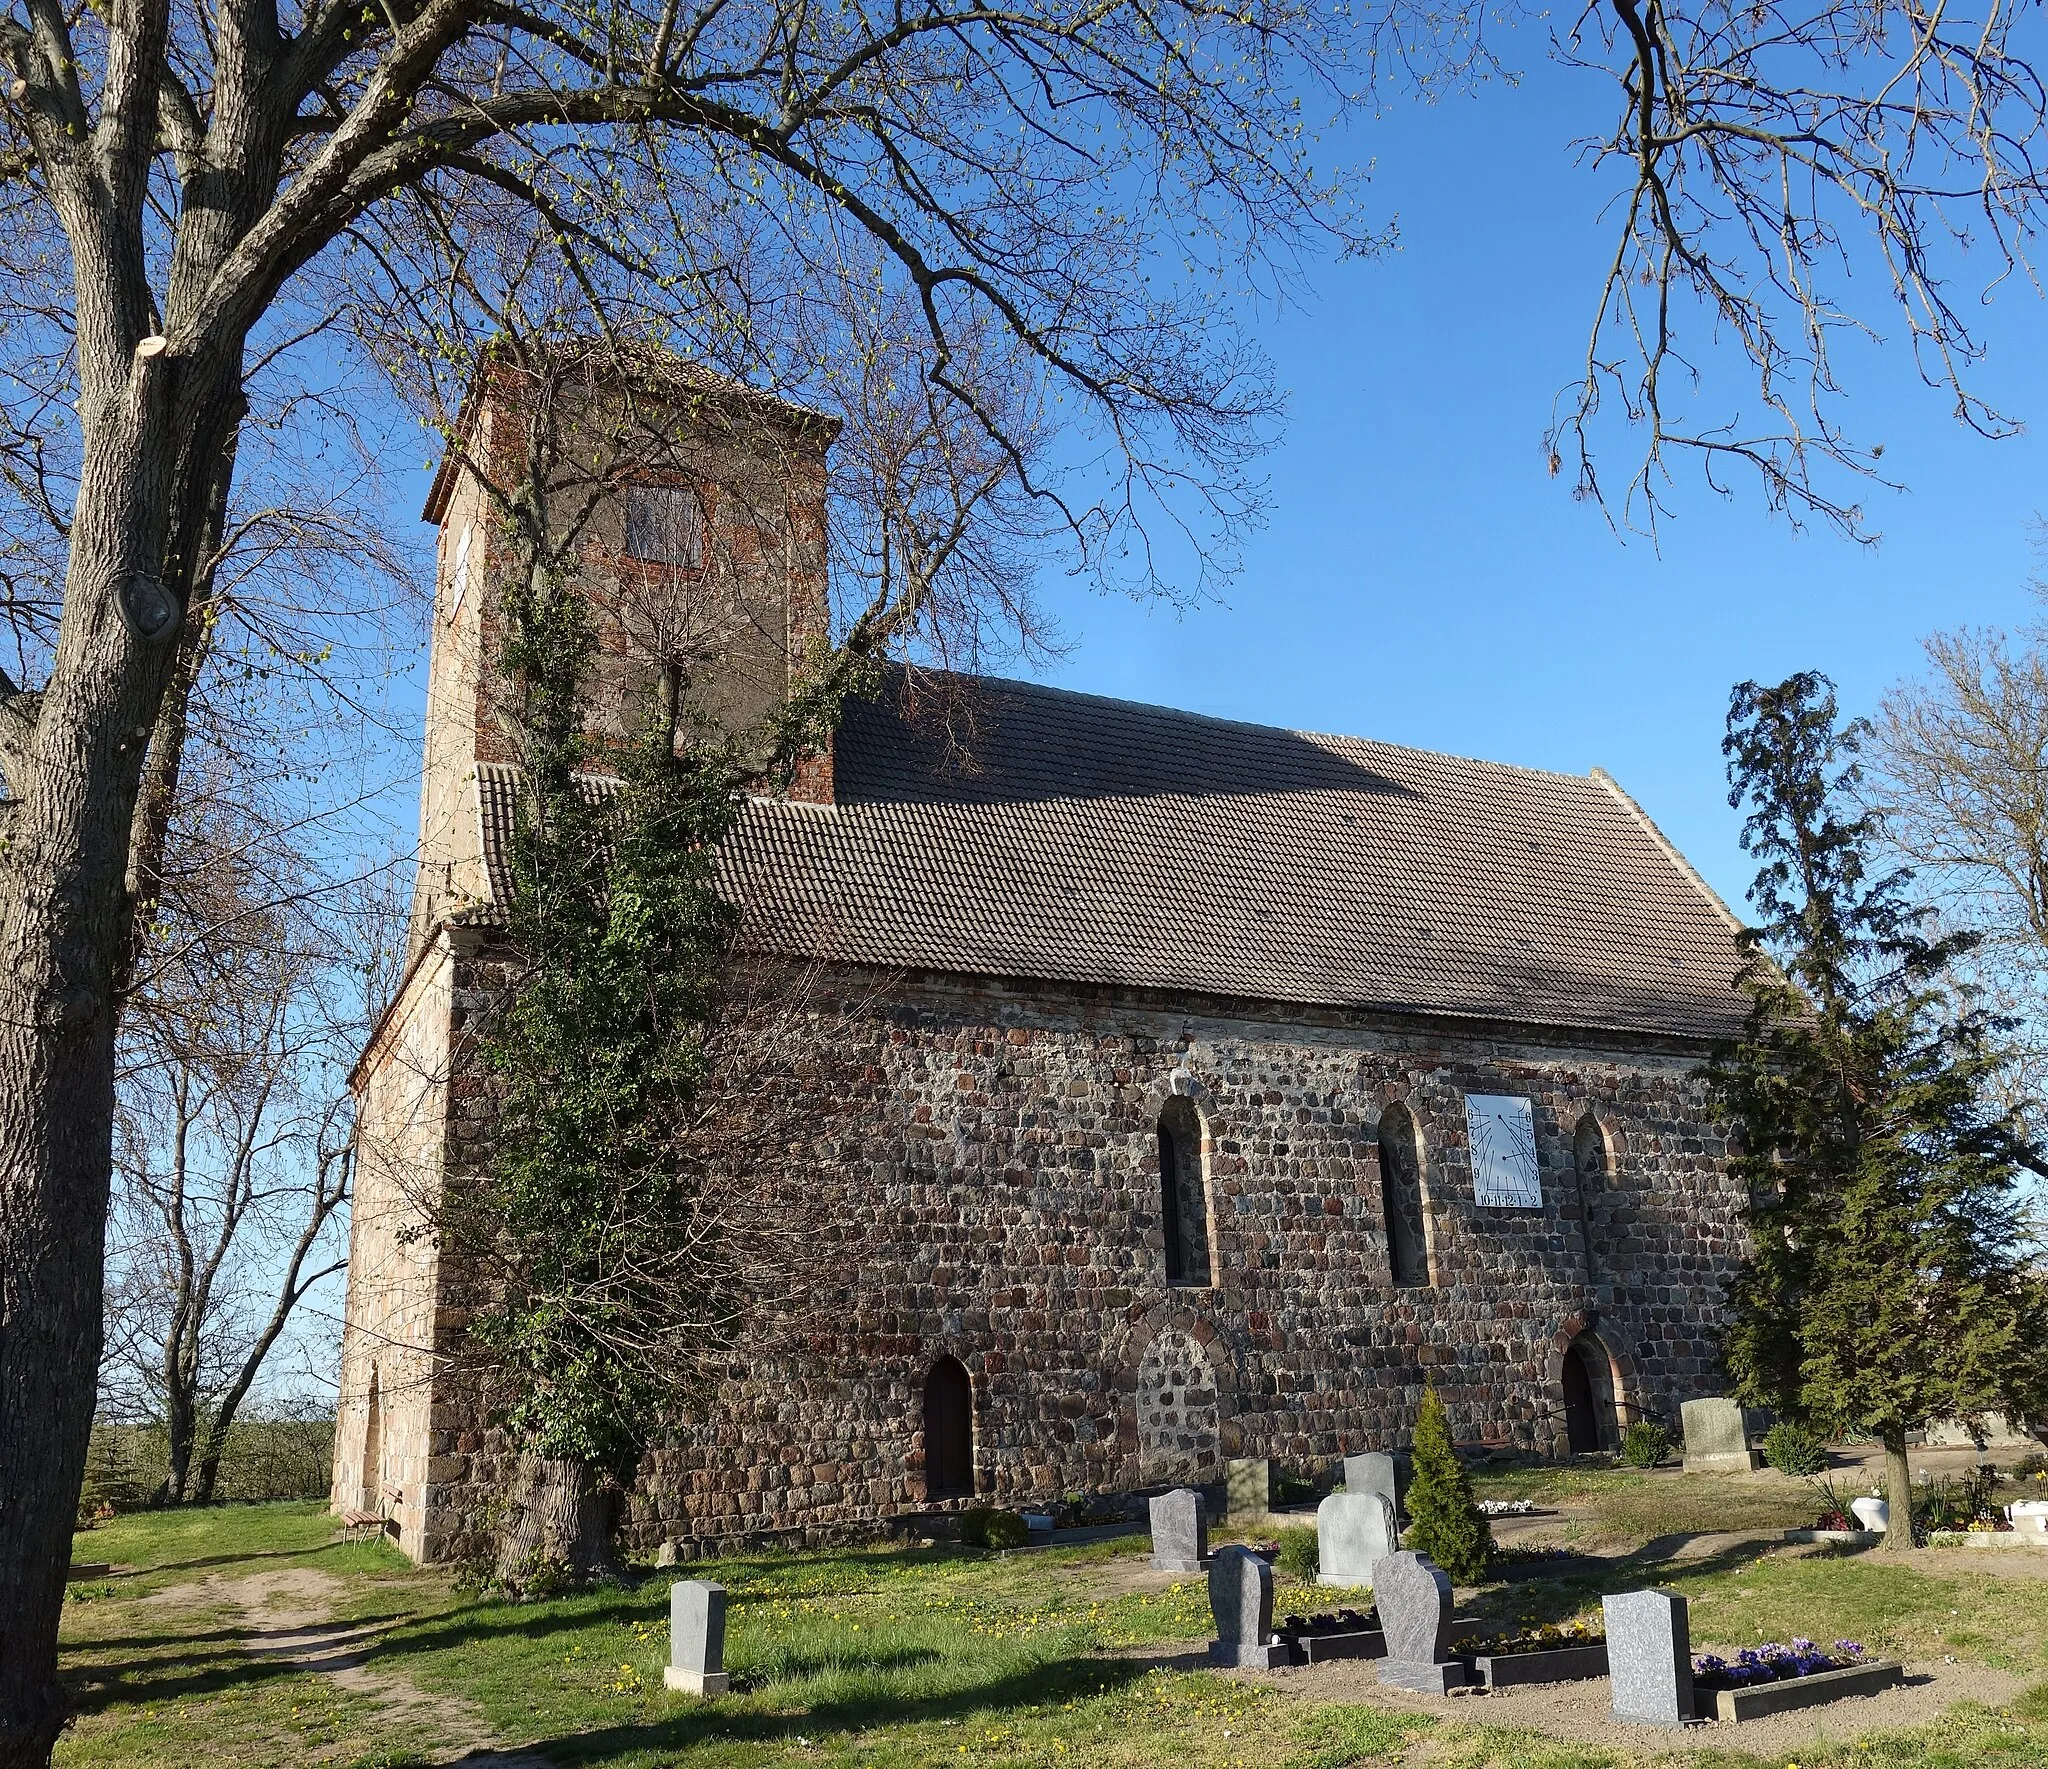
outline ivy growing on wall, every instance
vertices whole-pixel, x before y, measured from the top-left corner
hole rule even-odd
[[[467,1334],[503,1429],[524,1456],[572,1462],[623,1481],[650,1440],[701,1395],[748,1322],[777,1300],[796,1223],[757,1182],[776,1151],[752,1145],[764,1124],[713,1082],[721,1035],[733,1044],[736,911],[716,890],[714,856],[763,763],[732,738],[682,711],[686,682],[672,669],[629,741],[598,748],[583,727],[583,692],[597,637],[588,598],[559,572],[538,565],[500,590],[508,637],[503,656],[524,763],[511,845],[507,924],[516,969],[479,1045],[496,1112],[487,1167],[447,1207],[456,1237],[485,1267]],[[836,714],[848,671],[794,696],[766,736],[768,774],[783,778]]]

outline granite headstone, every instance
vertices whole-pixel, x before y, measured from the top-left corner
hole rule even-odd
[[[1676,1727],[1691,1723],[1695,1717],[1687,1599],[1679,1593],[1660,1589],[1647,1589],[1603,1598],[1613,1713],[1617,1719],[1637,1724]]]
[[[1152,1563],[1154,1570],[1187,1573],[1199,1571],[1207,1552],[1207,1523],[1201,1495],[1187,1488],[1178,1488],[1152,1498],[1149,1503],[1150,1524],[1153,1547]]]
[[[662,1678],[666,1687],[705,1696],[724,1694],[729,1690],[729,1678],[722,1666],[727,1593],[721,1585],[703,1581],[680,1581],[671,1586],[671,1658]]]
[[[1317,1509],[1319,1585],[1353,1588],[1373,1585],[1376,1565],[1398,1549],[1398,1534],[1392,1500],[1379,1492],[1349,1492],[1327,1496]]]
[[[1217,1635],[1209,1647],[1209,1662],[1222,1666],[1269,1668],[1276,1662],[1287,1663],[1288,1648],[1273,1645],[1273,1573],[1270,1564],[1241,1545],[1222,1548],[1212,1559],[1209,1575],[1209,1594]]]
[[[1230,1459],[1226,1469],[1227,1512],[1232,1515],[1265,1514],[1270,1508],[1270,1463],[1264,1458]]]
[[[1395,1458],[1387,1452],[1370,1451],[1345,1457],[1343,1462],[1345,1491],[1354,1494],[1381,1493],[1395,1508],[1398,1517],[1403,1485]]]
[[[1375,1601],[1386,1644],[1386,1656],[1376,1666],[1380,1682],[1438,1694],[1464,1686],[1469,1677],[1465,1665],[1449,1655],[1453,1607],[1452,1587],[1446,1575],[1423,1554],[1397,1551],[1384,1557],[1377,1565],[1374,1582]]]
[[[1685,1444],[1684,1465],[1687,1472],[1746,1471],[1761,1466],[1761,1457],[1748,1445],[1748,1423],[1743,1410],[1734,1400],[1723,1397],[1707,1397],[1684,1402],[1681,1411]]]

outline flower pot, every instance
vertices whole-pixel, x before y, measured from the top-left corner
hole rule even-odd
[[[1885,1499],[1873,1496],[1855,1499],[1850,1506],[1852,1512],[1865,1529],[1880,1532],[1887,1531],[1889,1527],[1889,1504]]]

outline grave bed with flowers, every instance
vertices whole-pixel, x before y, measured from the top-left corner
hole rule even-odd
[[[1452,1651],[1471,1665],[1475,1681],[1488,1691],[1512,1686],[1585,1680],[1607,1675],[1609,1667],[1605,1634],[1584,1623],[1549,1625],[1507,1636],[1469,1637],[1453,1642]]]
[[[1695,1658],[1693,1668],[1696,1705],[1721,1722],[1734,1722],[1815,1705],[1847,1697],[1874,1694],[1903,1680],[1903,1667],[1894,1661],[1868,1659],[1860,1642],[1837,1640],[1829,1651],[1810,1640],[1795,1637],[1789,1644],[1773,1642],[1740,1650],[1732,1660],[1708,1653]]]

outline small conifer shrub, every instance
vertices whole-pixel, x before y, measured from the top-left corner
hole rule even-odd
[[[1774,1423],[1761,1441],[1766,1462],[1782,1473],[1803,1478],[1820,1474],[1826,1470],[1828,1461],[1823,1439],[1819,1434],[1790,1420]]]
[[[1478,1507],[1469,1479],[1453,1448],[1447,1414],[1433,1388],[1425,1389],[1413,1439],[1412,1476],[1405,1503],[1410,1520],[1404,1539],[1406,1546],[1431,1558],[1456,1584],[1477,1584],[1487,1577],[1493,1546],[1489,1523]]]
[[[1626,1466],[1651,1469],[1662,1462],[1669,1453],[1671,1442],[1669,1431],[1660,1423],[1650,1420],[1636,1420],[1623,1433],[1619,1457]]]
[[[988,1518],[985,1530],[986,1546],[993,1550],[1009,1550],[1027,1546],[1029,1541],[1029,1527],[1021,1515],[1007,1511],[995,1511]]]

